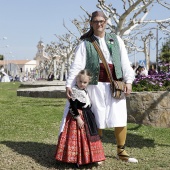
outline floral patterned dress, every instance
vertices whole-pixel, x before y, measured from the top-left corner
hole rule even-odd
[[[87,164],[95,162],[97,162],[105,160],[105,157],[103,147],[99,136],[97,132],[97,128],[94,115],[90,108],[90,100],[86,91],[87,90],[81,90],[77,88],[79,87],[76,87],[72,88],[73,93],[72,98],[71,100],[70,98],[70,108],[66,118],[66,120],[63,132],[60,135],[58,141],[55,158],[56,160],[69,163],[76,163],[80,165]],[[84,126],[80,129],[77,124],[77,122],[75,118],[77,116],[81,116],[81,117],[84,122]]]

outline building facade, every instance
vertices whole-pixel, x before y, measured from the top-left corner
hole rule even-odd
[[[36,66],[36,61],[34,60],[7,60],[9,61],[5,60],[1,60],[3,61],[0,61],[0,66],[4,68],[4,71],[8,74],[6,75],[17,76],[15,75],[22,76],[27,76],[31,75],[32,72]]]
[[[47,79],[50,72],[52,72],[54,75],[54,79],[57,79],[57,74],[59,74],[57,70],[59,70],[59,63],[60,57],[58,56],[48,57],[45,51],[45,47],[44,43],[40,40],[37,45],[37,52],[33,60],[0,60],[0,69],[3,68],[4,72],[8,75],[12,76],[13,77],[17,76],[20,77],[30,77],[34,79]]]

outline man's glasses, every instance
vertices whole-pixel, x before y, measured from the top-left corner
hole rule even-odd
[[[95,21],[91,21],[95,24],[100,24],[98,23],[103,24],[105,23],[105,20],[101,20],[97,21],[99,20],[93,20]]]

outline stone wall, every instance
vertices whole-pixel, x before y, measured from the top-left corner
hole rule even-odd
[[[128,97],[127,98],[128,118],[128,122],[131,123],[136,123],[141,124],[154,126],[159,127],[170,127],[170,92],[168,91],[161,91],[157,92],[134,92]]]

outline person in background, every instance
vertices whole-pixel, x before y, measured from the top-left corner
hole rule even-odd
[[[69,100],[69,110],[67,114],[66,116],[65,114],[66,120],[67,121],[63,122],[62,121],[61,127],[63,127],[63,130],[58,133],[60,133],[58,141],[56,153],[55,158],[56,160],[65,162],[70,163],[76,163],[78,167],[81,165],[97,162],[95,163],[100,164],[105,160],[104,151],[102,145],[102,143],[98,134],[97,126],[95,122],[95,118],[93,113],[90,108],[91,108],[91,103],[86,89],[91,79],[91,77],[90,73],[86,70],[81,70],[77,76],[76,77],[76,84],[72,89],[72,94],[70,99]]]
[[[149,71],[148,70],[148,75],[153,75],[157,74],[157,72],[154,67],[154,65],[151,65]]]
[[[134,65],[132,65],[133,70],[136,70],[136,66]]]
[[[133,65],[131,66],[134,72],[135,77],[136,75],[136,69],[137,69],[135,65]]]
[[[148,72],[146,68],[143,66],[141,66],[140,75],[141,76],[146,76],[144,77],[148,76]]]
[[[53,73],[51,71],[48,77],[47,81],[53,81],[54,77]]]

